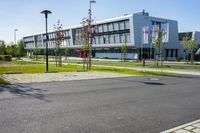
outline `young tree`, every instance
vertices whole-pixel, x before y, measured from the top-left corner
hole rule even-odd
[[[156,63],[157,68],[159,64],[159,62],[158,64],[159,60],[158,58],[160,54],[160,64],[163,64],[161,63],[162,61],[162,57],[163,43],[162,41],[163,37],[166,33],[161,31],[162,30],[158,30],[157,36],[158,37],[153,39],[154,43],[154,45],[156,52],[155,50],[156,55],[156,59],[155,57]]]
[[[194,58],[195,50],[197,50],[197,45],[196,41],[191,39],[187,36],[183,37],[182,41],[183,39],[182,43],[183,47],[187,50],[185,51],[188,51],[190,55],[190,61],[192,65],[194,62]]]
[[[93,40],[96,34],[96,27],[92,26],[92,22],[94,21],[89,18],[84,18],[82,22],[81,34],[82,40],[82,44],[84,48],[81,49],[85,50],[87,58],[86,56],[85,59],[86,57],[87,69],[90,70],[91,70],[92,64],[91,64],[92,48],[92,38]],[[85,49],[86,47],[86,51]]]
[[[81,47],[80,53],[82,54],[83,60],[83,69],[87,68],[85,69],[89,70],[89,60],[88,55],[90,51],[91,47],[90,46],[87,42],[84,42]],[[86,64],[86,68],[85,66]]]
[[[18,57],[22,57],[26,55],[26,49],[25,51],[23,40],[20,40],[17,44],[16,50],[16,54]]]
[[[36,46],[33,51],[35,58],[36,62],[38,59],[39,50],[37,46]]]
[[[6,53],[6,48],[5,41],[1,40],[0,41],[0,55],[5,55]]]
[[[123,61],[125,61],[127,57],[127,52],[128,48],[126,42],[124,40],[121,48],[121,51],[123,55],[123,59],[122,57]]]
[[[13,56],[14,54],[14,48],[12,46],[8,45],[7,44],[6,50],[6,54]]]
[[[69,49],[67,48],[65,48],[65,58],[66,60],[69,55]]]
[[[58,19],[57,25],[54,25],[55,37],[55,41],[56,47],[55,45],[56,59],[57,62],[57,56],[59,56],[59,64],[58,62],[59,66],[62,66],[62,60],[60,50],[60,46],[64,40],[64,32],[62,28],[62,25]]]

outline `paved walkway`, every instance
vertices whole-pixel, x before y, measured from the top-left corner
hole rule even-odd
[[[45,82],[62,81],[81,80],[94,79],[110,78],[125,77],[129,77],[133,75],[119,74],[112,73],[98,72],[63,72],[61,73],[49,73],[31,74],[7,74],[1,75],[2,77],[8,81],[13,84],[20,83],[28,83],[41,82]]]
[[[126,67],[112,66],[108,66],[102,65],[105,67],[119,68],[124,69],[136,70],[141,71],[147,71],[162,72],[166,72],[180,74],[193,75],[200,76],[200,71],[196,71],[186,70],[176,70],[164,69],[160,68],[158,69],[152,68],[138,67]],[[92,65],[95,66],[103,66],[101,65]]]
[[[171,129],[168,130],[160,133],[200,133],[200,120],[199,120],[192,122],[178,127]]]

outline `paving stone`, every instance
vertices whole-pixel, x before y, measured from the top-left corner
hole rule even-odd
[[[3,75],[3,78],[7,79],[9,82],[14,84],[17,83],[25,83],[42,82],[46,82],[59,81],[63,81],[80,80],[95,79],[110,78],[125,77],[129,77],[133,75],[119,74],[110,73],[100,72],[64,72],[62,73],[50,73],[32,74],[14,74],[10,75],[6,74]]]
[[[198,128],[196,129],[194,129],[193,132],[196,133],[200,133],[200,129]]]
[[[188,130],[190,131],[196,127],[190,126],[188,126],[183,129]]]
[[[193,133],[191,132],[183,129],[179,129],[179,130],[173,132],[176,133]]]
[[[200,128],[200,123],[197,123],[192,126],[194,126],[198,128]]]

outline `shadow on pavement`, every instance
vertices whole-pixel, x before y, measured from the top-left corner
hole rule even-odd
[[[154,82],[143,82],[144,84],[153,85],[166,85],[164,83]]]
[[[50,101],[46,99],[45,96],[44,92],[47,92],[47,90],[44,90],[30,87],[30,86],[16,84],[14,85],[0,85],[0,95],[3,92],[8,92],[16,96],[25,97],[26,97],[26,96],[35,98],[41,100]]]

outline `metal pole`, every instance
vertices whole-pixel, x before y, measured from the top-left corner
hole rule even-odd
[[[89,52],[90,50],[89,57],[89,70],[91,70],[91,62],[92,48],[92,44],[91,31],[92,33],[91,28],[92,28],[91,25],[91,14],[92,16],[91,12],[92,8],[91,7],[92,2],[90,0],[90,4],[89,8],[90,6],[89,11],[89,28],[90,32],[89,41],[89,47],[90,45],[89,49],[90,48]]]
[[[19,30],[15,29],[14,30],[14,55],[16,58],[16,43],[17,45],[16,38],[16,32]]]
[[[89,41],[89,47],[90,45],[89,49],[90,47],[89,60],[89,70],[91,70],[91,57],[92,49],[91,36],[91,1],[90,3],[89,16],[89,28],[90,32]]]
[[[48,32],[47,34],[48,30],[47,32],[48,28],[48,23],[47,22],[48,14],[46,12],[45,16],[46,24],[46,72],[48,72]]]

